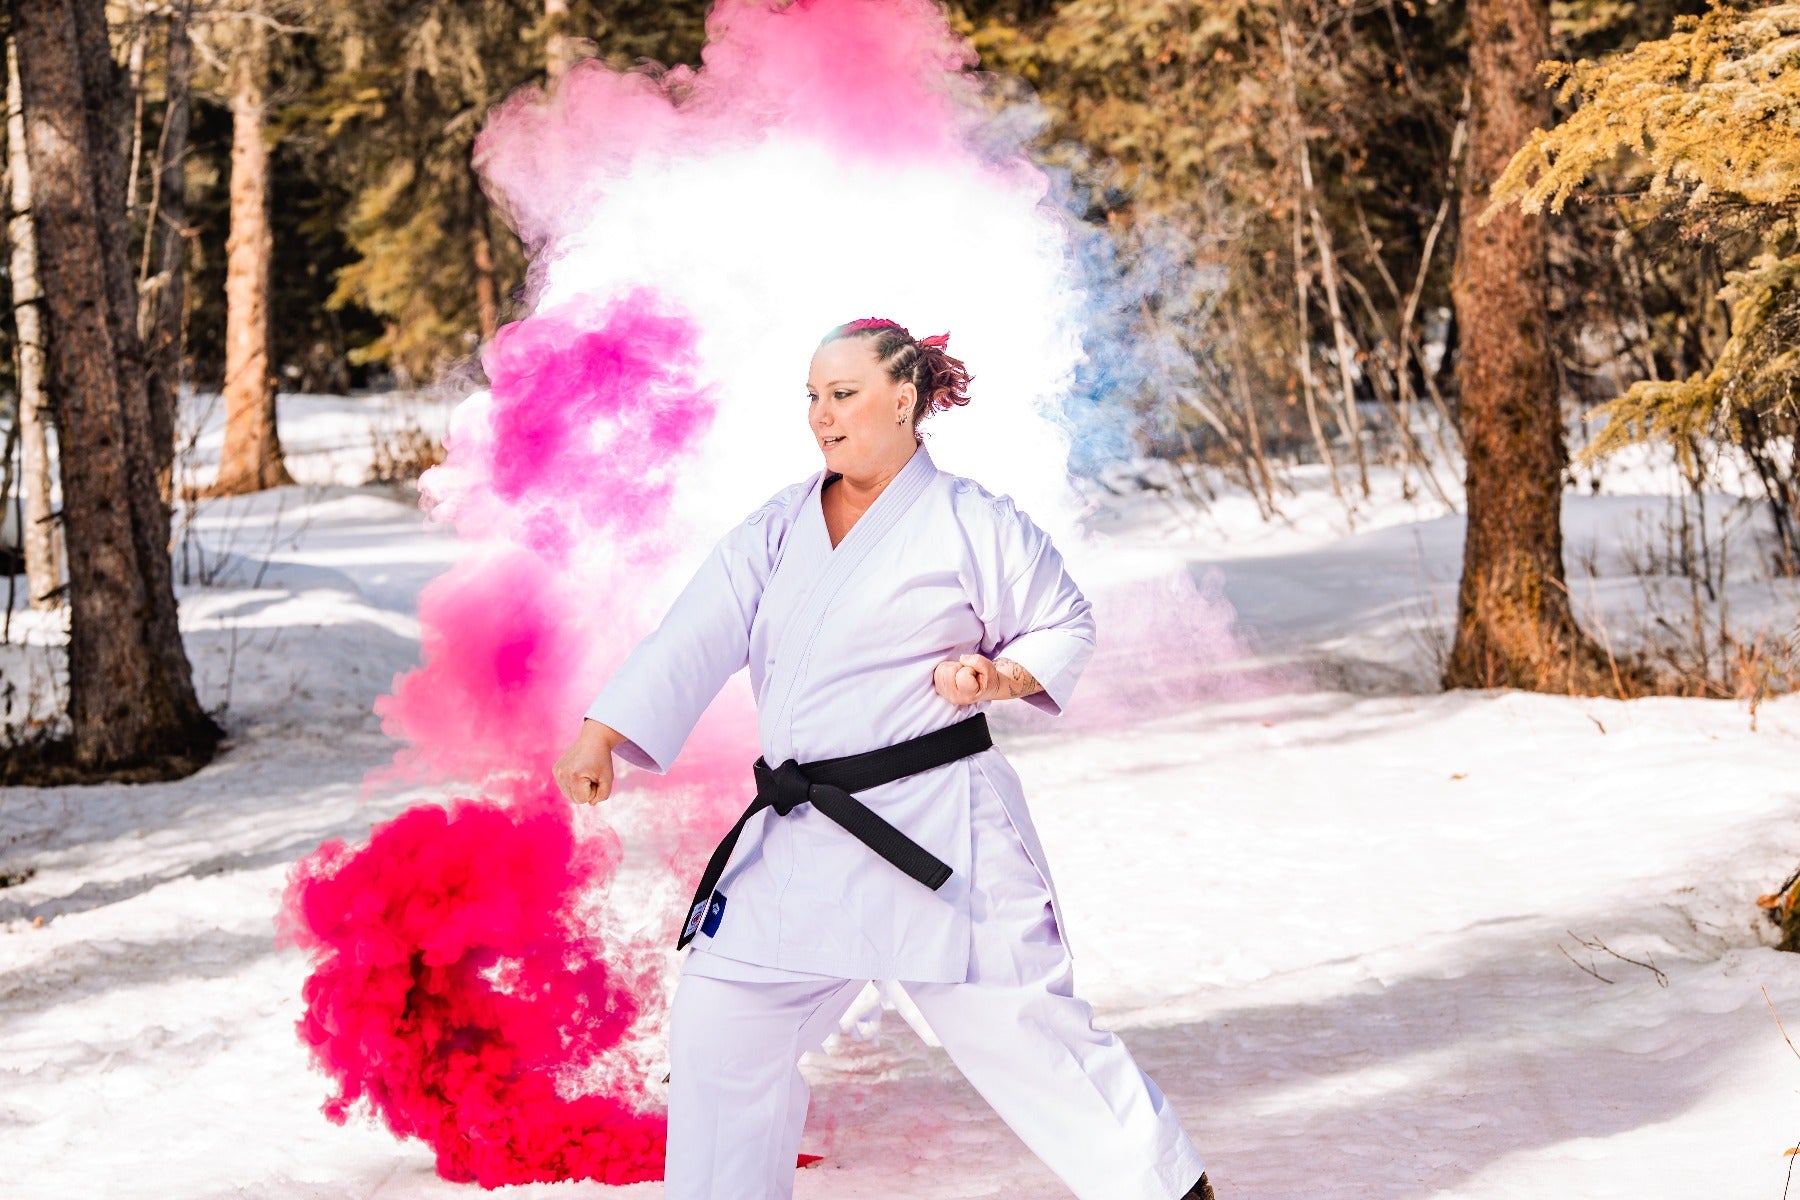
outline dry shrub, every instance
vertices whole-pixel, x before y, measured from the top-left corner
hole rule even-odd
[[[1641,519],[1634,534],[1626,537],[1619,549],[1629,574],[1638,581],[1642,598],[1629,627],[1608,630],[1598,615],[1585,609],[1581,614],[1607,644],[1646,672],[1646,685],[1639,694],[1734,700],[1747,704],[1753,730],[1761,703],[1773,696],[1800,690],[1800,632],[1791,625],[1773,628],[1744,627],[1731,611],[1730,596],[1733,541],[1758,536],[1747,527],[1756,506],[1744,501],[1730,506],[1713,528],[1707,524],[1703,499],[1674,495],[1664,516],[1652,526]],[[1590,593],[1600,577],[1596,552],[1590,548],[1572,556],[1587,576]],[[1774,589],[1782,586],[1781,576],[1756,556],[1765,569],[1755,582]]]
[[[398,426],[376,429],[371,432],[372,458],[366,482],[373,484],[404,485],[414,484],[425,471],[443,461],[446,454],[442,441],[424,430],[415,417],[409,414]]]

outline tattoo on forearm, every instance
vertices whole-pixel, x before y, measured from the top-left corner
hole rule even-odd
[[[1042,686],[1025,667],[1005,657],[994,660],[996,678],[994,684],[997,699],[1016,699],[1042,691]]]

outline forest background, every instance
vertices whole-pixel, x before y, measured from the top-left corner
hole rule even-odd
[[[1469,518],[1455,642],[1445,653],[1444,683],[1630,696],[1657,692],[1756,699],[1794,684],[1792,631],[1735,631],[1723,612],[1705,498],[1730,492],[1778,575],[1796,571],[1800,465],[1793,387],[1800,276],[1793,212],[1800,190],[1800,6],[1539,0],[961,0],[948,16],[976,50],[995,110],[1033,123],[1035,152],[1072,227],[1085,230],[1106,346],[1135,348],[1133,362],[1091,361],[1077,390],[1109,428],[1078,440],[1076,468],[1098,474],[1108,458],[1175,463],[1175,486],[1203,490],[1210,470],[1279,518],[1296,467],[1322,466],[1352,525],[1376,467]],[[657,71],[700,64],[707,3],[580,0],[61,0],[10,5],[7,145],[8,251],[0,375],[8,418],[4,478],[33,607],[71,606],[68,720],[33,756],[14,746],[8,771],[18,779],[193,770],[220,733],[194,700],[176,626],[168,563],[170,515],[198,499],[285,483],[275,393],[413,389],[461,395],[480,385],[478,347],[526,303],[529,258],[471,164],[488,109],[526,84],[549,85],[587,59]],[[1559,501],[1597,455],[1645,440],[1673,458],[1692,493],[1674,557],[1695,604],[1667,642],[1625,653],[1579,623],[1565,583]],[[200,487],[180,475],[174,397],[183,389],[221,393],[227,429],[217,476]],[[442,452],[422,429],[378,454],[384,475],[414,475]],[[111,636],[124,613],[142,644]],[[130,713],[95,697],[139,697]]]
[[[1099,935],[1086,954],[1085,986],[1185,1114],[1200,1114],[1225,1193],[1266,1195],[1748,1194],[1792,1181],[1792,1065],[1781,1024],[1800,1005],[1800,6],[1698,0],[798,0],[959,32],[1004,152],[1027,137],[1068,235],[1091,356],[1060,401],[1083,532],[1079,567],[1109,633],[1056,735],[1010,728],[1060,885]],[[709,6],[696,0],[3,0],[5,237],[0,247],[0,1173],[31,1194],[443,1194],[426,1148],[318,1120],[321,1086],[295,1022],[310,1017],[321,961],[270,929],[290,930],[296,865],[370,843],[343,860],[428,914],[408,847],[373,857],[371,828],[496,813],[483,801],[446,800],[467,761],[550,798],[545,767],[575,715],[518,702],[520,645],[562,652],[615,610],[586,615],[605,560],[586,575],[492,553],[417,511],[448,414],[483,387],[482,351],[538,298],[530,248],[479,180],[478,137],[499,102],[533,105],[596,64],[651,73],[679,103],[701,59]],[[840,1195],[1036,1194],[1047,1176],[968,1089],[920,1048],[862,1052],[814,1100],[840,1135],[799,1187]],[[512,806],[552,814],[546,846],[630,844],[625,884],[603,893],[641,938],[686,897],[672,837],[711,838],[742,797],[710,783],[634,781],[606,810]],[[421,662],[469,667],[446,692],[484,698],[436,744],[479,743],[435,766],[423,794],[389,773],[398,755],[388,701]],[[451,628],[429,610],[463,563],[487,564]],[[449,896],[505,877],[430,854]],[[445,1119],[443,1146],[496,1147],[489,1127]],[[437,963],[388,938],[386,979]],[[462,1052],[514,1044],[429,1021]],[[571,452],[581,496],[609,446]],[[493,964],[494,946],[472,942],[459,979]],[[565,588],[579,622],[528,602]]]

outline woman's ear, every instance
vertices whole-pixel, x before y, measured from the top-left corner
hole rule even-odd
[[[908,381],[901,384],[898,389],[897,423],[905,423],[910,421],[917,404],[917,389],[912,382]]]

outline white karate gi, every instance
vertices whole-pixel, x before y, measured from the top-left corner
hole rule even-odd
[[[936,892],[907,877],[809,804],[783,817],[767,809],[748,822],[716,890],[725,908],[686,958],[672,1013],[670,1123],[665,1194],[672,1200],[772,1200],[789,1197],[808,1093],[796,1059],[821,1043],[867,980],[898,981],[959,1067],[1008,1124],[1084,1200],[1174,1200],[1201,1174],[1202,1162],[1165,1099],[1114,1036],[1092,1029],[1089,1006],[1075,997],[1056,893],[1016,775],[996,747],[856,795],[955,872]],[[658,628],[629,655],[586,713],[627,737],[616,752],[633,764],[665,772],[711,700],[735,671],[749,665],[765,760],[809,762],[877,749],[951,725],[982,708],[951,706],[932,687],[934,665],[968,651],[1018,661],[1044,686],[1025,702],[1058,713],[1093,651],[1093,619],[1049,538],[1007,499],[938,469],[922,446],[833,550],[819,504],[823,473],[783,490],[720,541]]]

